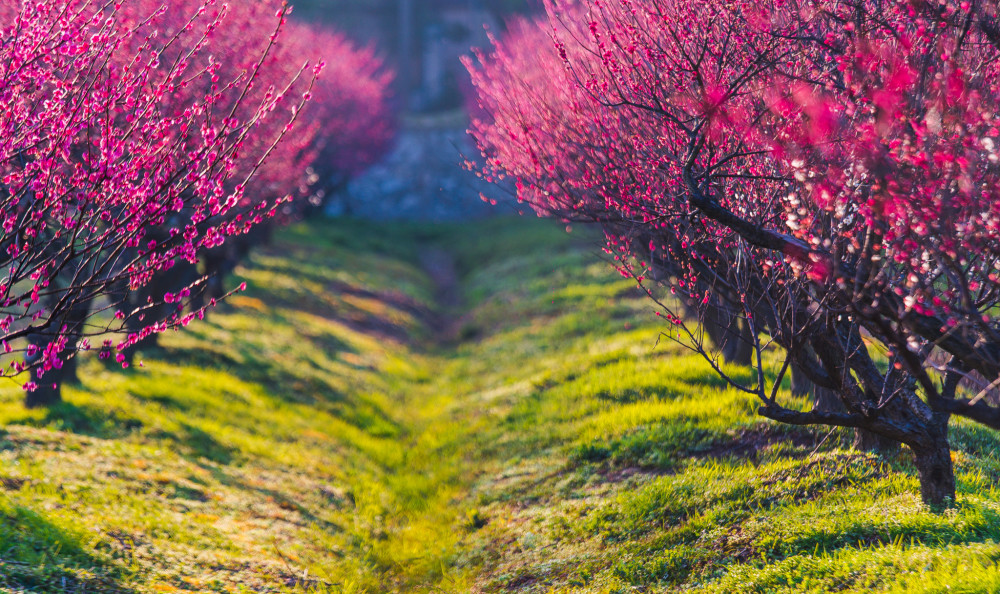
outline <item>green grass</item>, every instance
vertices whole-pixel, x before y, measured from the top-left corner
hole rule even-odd
[[[13,384],[0,389],[0,591],[23,592],[726,592],[991,592],[1000,589],[999,435],[966,422],[953,428],[959,496],[956,508],[937,515],[921,506],[909,452],[885,458],[850,450],[841,432],[779,426],[756,417],[751,398],[726,387],[697,356],[659,335],[664,329],[645,298],[598,257],[594,236],[530,220],[493,220],[463,227],[335,222],[287,228],[236,272],[249,287],[184,332],[169,333],[141,355],[142,369],[110,370],[94,359],[83,361],[83,384],[67,388],[64,404],[47,411],[25,411]],[[435,302],[441,290],[422,267],[423,253],[445,249],[454,257],[462,305],[445,311]]]

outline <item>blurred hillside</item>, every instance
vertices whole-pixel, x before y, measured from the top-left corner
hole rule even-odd
[[[399,220],[450,221],[475,219],[499,212],[511,214],[513,210],[509,205],[499,209],[481,199],[481,195],[498,203],[513,202],[512,191],[484,181],[473,172],[465,169],[463,163],[466,158],[477,158],[478,152],[466,131],[467,121],[465,114],[455,110],[447,113],[411,115],[404,119],[392,150],[383,160],[347,184],[330,204],[328,214],[336,216],[346,215],[377,220],[395,219]]]

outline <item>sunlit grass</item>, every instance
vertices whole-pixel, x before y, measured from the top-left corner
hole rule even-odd
[[[937,516],[921,506],[908,452],[885,458],[848,449],[849,437],[838,430],[781,427],[757,417],[753,398],[726,386],[700,357],[660,335],[664,328],[641,293],[601,261],[585,228],[570,235],[543,223],[497,220],[459,227],[337,222],[287,228],[236,272],[249,287],[185,332],[165,334],[159,347],[141,353],[142,369],[112,370],[92,358],[84,361],[82,385],[67,388],[63,405],[47,411],[25,411],[16,385],[0,387],[0,591],[240,592],[614,592],[687,590],[710,592],[987,592],[997,589],[1000,530],[1000,442],[995,432],[959,421],[952,434],[960,494],[956,509]],[[460,311],[437,308],[439,288],[421,267],[421,253],[431,248],[453,253],[459,278]],[[734,377],[750,380],[750,370],[728,368]]]

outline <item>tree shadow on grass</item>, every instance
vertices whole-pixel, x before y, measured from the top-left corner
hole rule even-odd
[[[13,424],[44,428],[104,439],[120,439],[142,428],[143,424],[139,419],[124,415],[119,412],[91,406],[64,401],[46,408],[42,418],[27,414],[23,419],[12,419]]]
[[[142,429],[144,425],[139,419],[125,416],[118,412],[104,409],[94,406],[77,404],[70,402],[62,402],[47,409],[43,418],[27,416],[22,419],[14,419],[13,424],[52,429],[102,439],[122,439]],[[238,450],[224,445],[207,432],[191,423],[179,421],[180,431],[173,431],[154,430],[152,434],[155,439],[172,443],[175,450],[192,461],[205,458],[221,464],[231,464],[238,455]],[[174,402],[179,409],[182,404]]]
[[[60,593],[93,592],[130,594],[136,591],[126,584],[129,572],[109,556],[102,556],[85,550],[83,543],[93,535],[76,534],[55,524],[43,515],[25,507],[0,501],[0,590]]]
[[[204,458],[220,464],[230,464],[238,457],[239,451],[235,448],[228,447],[217,440],[209,433],[193,425],[186,423],[180,423],[182,430],[181,435],[172,437],[182,449],[187,451],[196,458]]]
[[[275,397],[289,403],[308,406],[332,415],[362,431],[378,436],[392,436],[402,433],[402,427],[384,410],[367,400],[351,396],[321,378],[307,374],[297,375],[288,371],[279,363],[262,353],[251,344],[241,343],[230,347],[236,354],[198,349],[157,348],[155,353],[150,351],[156,358],[176,364],[223,370],[245,383],[262,386],[269,396]],[[184,409],[184,403],[159,394],[154,400],[167,408]],[[320,371],[311,361],[306,363]]]
[[[223,444],[208,432],[192,424],[185,422],[178,422],[182,430],[174,432],[162,430],[155,430],[149,436],[156,441],[173,444],[173,449],[189,461],[199,463],[203,458],[219,464],[228,465],[233,463],[242,458],[240,450]]]
[[[221,370],[234,376],[243,382],[263,386],[269,394],[291,403],[320,407],[326,404],[346,401],[348,397],[344,393],[328,383],[290,373],[251,344],[241,343],[225,347],[233,353],[202,348],[144,347],[140,353],[148,359],[168,362],[176,365]],[[183,409],[183,403],[159,395],[156,401],[168,407]]]

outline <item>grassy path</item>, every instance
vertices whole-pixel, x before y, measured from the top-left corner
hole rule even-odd
[[[658,335],[663,329],[628,281],[616,276],[575,233],[523,221],[493,221],[463,228],[347,222],[289,228],[237,272],[249,287],[188,332],[165,335],[159,348],[143,352],[144,368],[122,373],[85,360],[83,384],[67,390],[66,403],[50,411],[24,411],[14,385],[0,391],[0,592],[610,592],[997,591],[1000,587],[1000,504],[997,436],[959,423],[953,435],[961,496],[956,510],[937,517],[920,507],[908,453],[888,460],[850,451],[839,433],[780,428],[752,416],[753,402],[723,386],[698,359]]]

